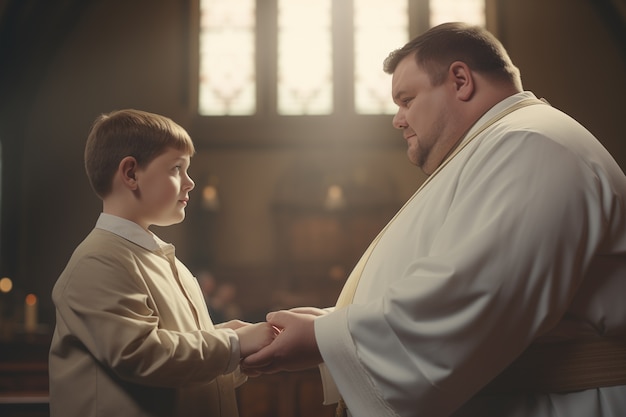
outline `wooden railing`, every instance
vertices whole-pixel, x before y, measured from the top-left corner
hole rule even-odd
[[[9,340],[0,342],[0,417],[49,417],[49,409],[48,390],[49,386],[48,377],[48,363],[47,359],[50,339],[48,334],[28,335],[17,334]]]

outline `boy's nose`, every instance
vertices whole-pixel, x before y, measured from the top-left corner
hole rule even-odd
[[[187,188],[190,190],[193,190],[191,189],[195,188],[195,183],[191,177],[187,176],[187,180],[186,187]]]

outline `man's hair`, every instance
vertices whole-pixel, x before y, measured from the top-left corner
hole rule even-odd
[[[392,74],[400,62],[409,55],[413,54],[419,67],[426,71],[433,85],[439,85],[444,81],[451,64],[456,61],[464,62],[473,71],[480,73],[493,79],[513,83],[521,89],[520,71],[512,62],[503,46],[492,34],[482,27],[474,26],[459,22],[443,23],[434,27],[409,42],[404,46],[390,53],[384,62],[383,66],[385,73]]]
[[[138,166],[143,168],[169,148],[185,151],[191,155],[195,154],[195,148],[189,135],[183,128],[168,118],[160,115],[132,109],[126,109],[100,115],[95,121],[87,139],[84,156],[86,172],[93,190],[101,198],[105,197],[112,191],[112,181],[122,159],[128,156],[132,156],[137,160]]]

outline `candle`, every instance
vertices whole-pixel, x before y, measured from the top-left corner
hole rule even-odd
[[[25,304],[24,325],[25,331],[31,333],[36,331],[37,327],[38,314],[37,311],[37,297],[33,294],[28,294],[25,300]]]

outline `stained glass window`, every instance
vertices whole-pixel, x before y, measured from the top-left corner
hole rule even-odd
[[[200,0],[200,68],[199,91],[199,113],[203,115],[250,115],[256,112],[256,79],[254,58],[255,54],[255,0]]]
[[[332,96],[333,90],[331,22],[332,18],[331,0],[279,0],[278,5],[278,113],[285,115],[331,114],[333,110]]]
[[[408,4],[407,0],[385,0],[384,7],[380,7],[381,0],[354,0],[354,77],[355,111],[360,114],[388,114],[393,113],[398,109],[390,98],[390,77],[382,69],[382,62],[391,50],[406,43],[409,37],[409,31]]]
[[[367,114],[393,114],[396,110],[389,96],[391,77],[382,71],[382,62],[392,49],[402,46],[410,37],[410,29],[421,31],[427,29],[415,26],[416,10],[427,10],[428,19],[419,19],[423,27],[427,20],[431,26],[447,21],[464,21],[485,26],[485,0],[429,0],[425,9],[426,0],[352,0],[352,9],[340,16],[333,15],[342,4],[327,0],[198,0],[200,5],[199,80],[198,110],[201,115],[218,116],[258,114],[259,103],[263,103],[265,114],[292,115]],[[267,25],[262,33],[269,35],[262,43],[257,40],[257,23]],[[353,95],[353,100],[343,100],[340,106],[333,101],[342,94]],[[257,83],[260,79],[270,82],[258,93]]]

